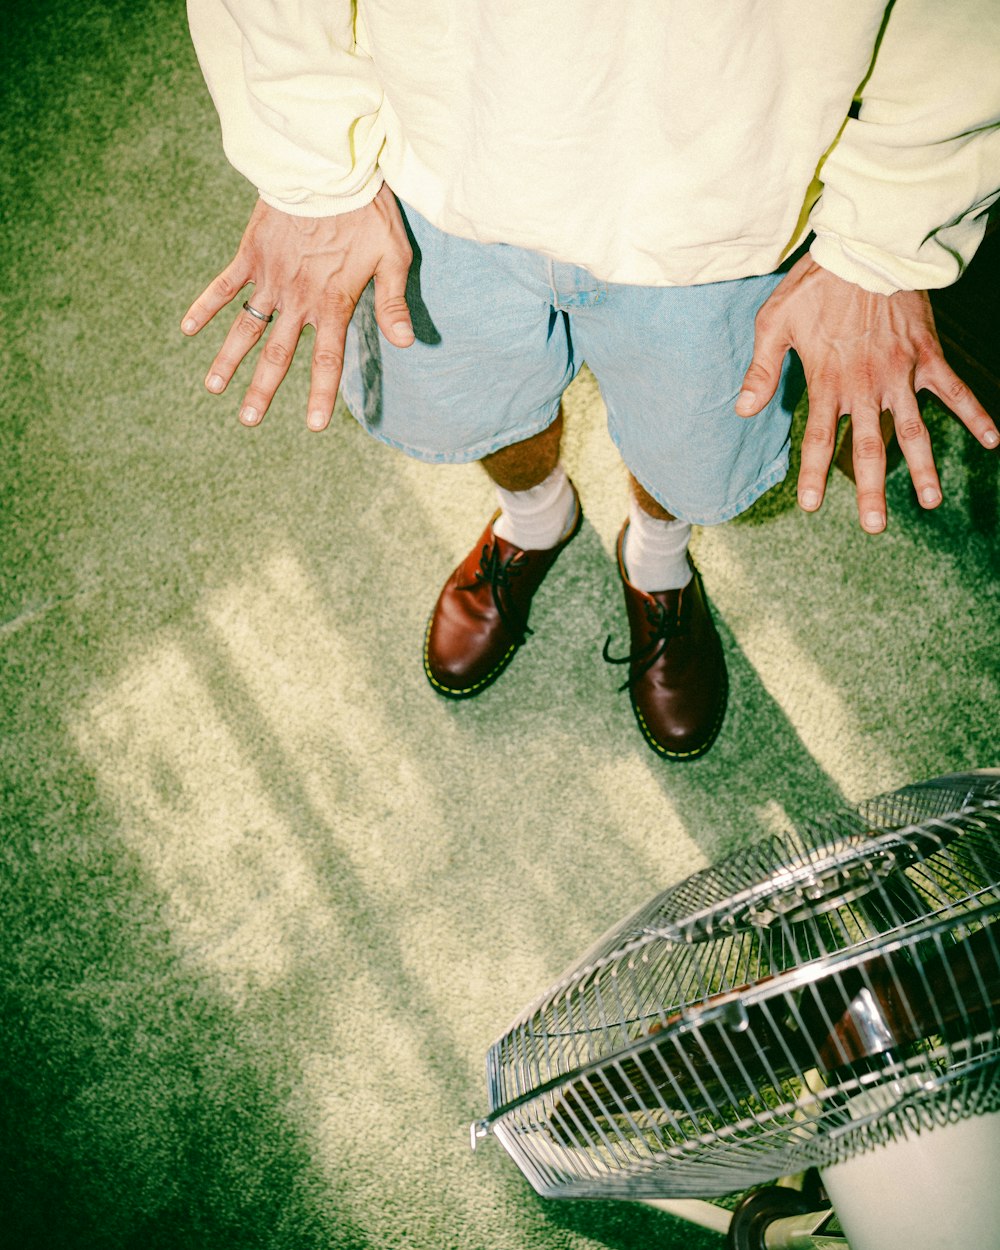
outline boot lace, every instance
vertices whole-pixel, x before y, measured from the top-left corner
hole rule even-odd
[[[462,590],[472,590],[481,585],[488,586],[502,624],[512,636],[517,646],[523,645],[527,636],[533,632],[517,611],[511,600],[512,579],[521,572],[526,560],[523,552],[517,549],[505,560],[501,558],[498,543],[484,545],[472,583],[458,588]]]
[[[631,688],[663,657],[672,638],[681,632],[681,616],[679,604],[677,610],[670,612],[662,605],[652,600],[645,600],[644,608],[651,631],[648,639],[641,647],[621,657],[615,657],[610,654],[611,636],[607,638],[602,651],[603,659],[611,665],[627,664],[631,666],[629,678],[618,688],[619,693]]]

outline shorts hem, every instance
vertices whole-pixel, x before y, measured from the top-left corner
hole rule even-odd
[[[784,479],[788,471],[790,457],[787,449],[776,460],[772,461],[756,480],[740,494],[735,501],[711,512],[703,512],[676,506],[667,498],[651,488],[633,469],[628,469],[644,489],[663,507],[678,519],[694,525],[709,527],[727,522],[749,509],[761,496]]]
[[[345,406],[352,417],[365,433],[386,445],[420,462],[438,464],[458,464],[475,463],[500,450],[539,435],[551,426],[558,416],[561,399],[560,395],[552,409],[541,420],[513,433],[508,432],[472,447],[441,451],[437,451],[415,447],[392,437],[366,423],[355,415],[345,400]]]

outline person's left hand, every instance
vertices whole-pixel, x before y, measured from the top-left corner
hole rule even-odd
[[[916,393],[923,388],[935,393],[986,448],[1000,444],[1000,433],[970,389],[945,363],[926,291],[901,291],[889,296],[871,293],[826,271],[807,255],[795,263],[758,312],[755,325],[755,350],[736,403],[737,414],[750,418],[762,410],[775,394],[785,353],[794,348],[803,364],[809,399],[809,413],[803,437],[798,485],[798,504],[808,512],[820,508],[841,415],[850,414],[853,426],[853,456],[860,523],[867,532],[878,533],[886,527],[885,449],[880,429],[880,413],[889,411],[920,502],[926,509],[938,506],[942,496],[929,436],[918,407]]]

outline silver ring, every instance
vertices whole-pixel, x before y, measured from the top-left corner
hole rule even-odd
[[[244,310],[256,319],[266,324],[270,323],[273,319],[274,315],[273,313],[266,315],[251,306],[248,301],[244,301],[242,306]]]

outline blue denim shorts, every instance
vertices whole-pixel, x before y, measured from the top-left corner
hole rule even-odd
[[[415,252],[407,293],[417,341],[407,349],[394,348],[377,330],[372,286],[363,293],[349,330],[341,392],[350,411],[365,429],[386,443],[426,462],[469,462],[541,432],[556,418],[562,394],[585,361],[596,377],[606,406],[608,430],[630,472],[674,516],[702,525],[723,522],[747,508],[787,472],[790,422],[801,389],[789,375],[790,357],[774,400],[760,415],[746,420],[735,415],[734,403],[752,354],[754,316],[782,274],[686,287],[647,287],[600,282],[585,270],[518,247],[473,242],[440,232],[406,204],[401,205]]]

